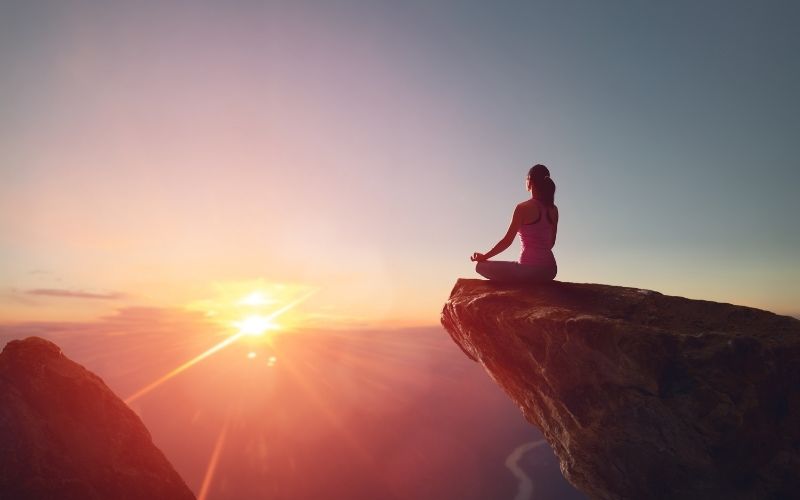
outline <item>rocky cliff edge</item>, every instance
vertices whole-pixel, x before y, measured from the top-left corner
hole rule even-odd
[[[483,280],[459,279],[442,311],[441,322],[466,355],[479,362],[521,409],[526,419],[541,429],[559,459],[564,477],[592,498],[613,499],[670,498],[792,498],[800,491],[800,320],[748,307],[664,295],[655,291],[607,285],[558,282],[532,287],[499,285]]]

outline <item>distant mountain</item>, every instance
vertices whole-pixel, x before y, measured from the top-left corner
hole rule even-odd
[[[150,434],[138,417],[95,375],[63,355],[59,346],[36,336],[9,342],[0,354],[0,497],[10,499],[109,500],[129,500],[157,499],[172,500],[195,499],[194,495],[158,448],[154,446]]]

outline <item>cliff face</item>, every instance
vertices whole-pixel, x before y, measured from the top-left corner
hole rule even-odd
[[[140,420],[97,376],[64,356],[55,344],[37,337],[9,342],[0,354],[0,497],[12,499],[137,499],[183,500],[196,498],[164,456],[153,444],[149,433]]]
[[[752,308],[664,295],[653,291],[604,285],[554,282],[543,286],[523,288],[499,285],[484,280],[459,280],[442,312],[442,323],[467,356],[481,363],[492,377],[519,406],[527,419],[541,429],[559,458],[564,477],[593,498],[614,499],[669,498],[795,498],[800,490],[800,320]]]

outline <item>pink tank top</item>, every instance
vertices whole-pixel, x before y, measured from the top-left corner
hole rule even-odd
[[[554,244],[553,238],[555,229],[555,225],[550,222],[547,215],[547,211],[548,207],[539,200],[534,199],[538,205],[540,214],[539,219],[535,222],[528,224],[522,224],[518,231],[521,241],[521,252],[519,260],[520,264],[533,265],[537,265],[547,267],[552,267],[556,266],[555,258],[552,252],[552,248]]]

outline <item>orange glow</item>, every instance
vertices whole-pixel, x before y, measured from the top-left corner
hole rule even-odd
[[[227,433],[228,422],[226,421],[218,437],[207,467],[199,494],[197,498],[199,500],[204,500],[207,498],[209,489],[223,448]]]
[[[156,380],[140,389],[130,396],[125,399],[125,403],[129,405],[135,400],[148,393],[166,381],[177,375],[195,364],[227,346],[231,344],[247,333],[244,332],[238,332],[212,347],[203,353],[180,365]]]
[[[186,308],[190,310],[202,311],[209,320],[226,328],[232,327],[236,329],[246,331],[249,335],[258,336],[269,330],[288,328],[303,322],[304,318],[299,315],[293,315],[284,318],[282,325],[276,325],[270,316],[278,305],[289,303],[296,297],[315,293],[317,289],[302,285],[279,283],[270,283],[260,279],[243,281],[216,283],[214,287],[216,293],[213,298],[193,301]]]
[[[232,323],[241,332],[254,336],[263,335],[266,330],[276,330],[280,328],[268,318],[260,315],[250,315],[240,321]]]
[[[199,362],[233,343],[246,335],[252,335],[255,330],[251,329],[241,329],[236,333],[197,356],[185,362],[156,380],[140,389],[126,399],[125,403],[130,404],[137,399],[151,391],[163,383]],[[314,289],[295,300],[286,304],[265,317],[259,319],[259,326],[267,323],[271,324],[272,320],[285,313],[307,299],[318,291]]]
[[[253,306],[259,306],[264,305],[271,304],[275,302],[275,300],[270,298],[265,297],[264,293],[258,290],[251,293],[239,301],[240,305]]]

